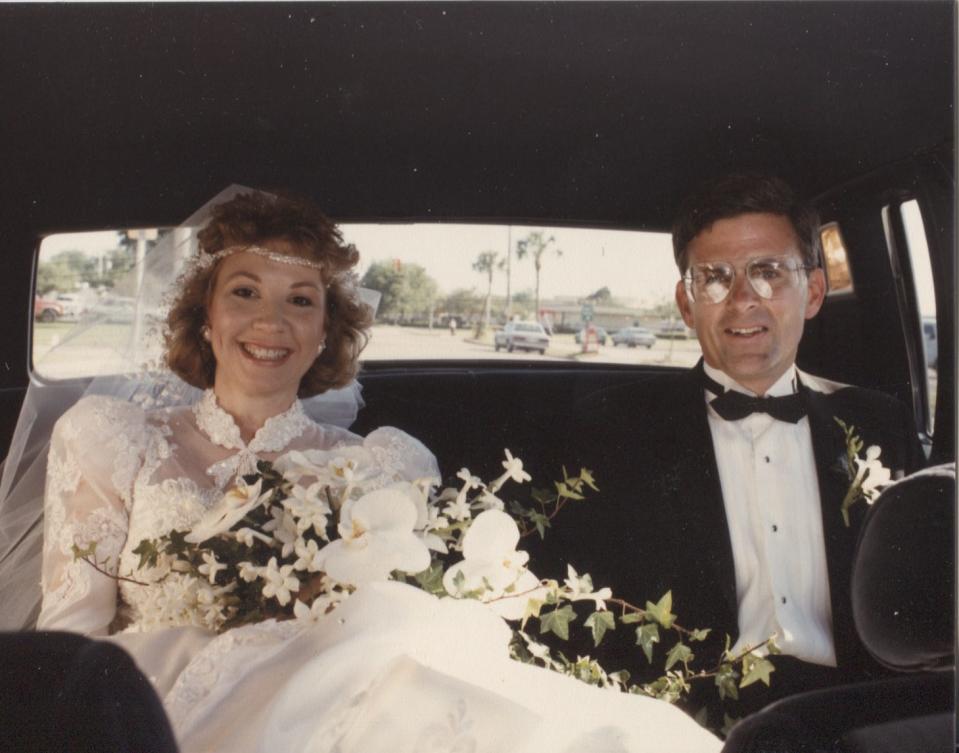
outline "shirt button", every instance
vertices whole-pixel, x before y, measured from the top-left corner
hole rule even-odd
[[[770,457],[768,456],[764,456],[764,460],[767,464],[770,463]]]
[[[787,603],[787,599],[784,595],[782,598],[781,596],[781,602],[782,604],[786,604]]]
[[[774,532],[778,532],[778,525],[774,524],[771,527],[772,531]]]

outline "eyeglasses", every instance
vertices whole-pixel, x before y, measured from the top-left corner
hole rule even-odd
[[[745,274],[753,290],[763,299],[773,299],[798,286],[800,277],[799,272],[814,269],[814,266],[804,265],[793,256],[775,256],[751,258],[745,265]],[[692,265],[683,279],[687,293],[694,302],[719,303],[726,299],[732,289],[738,269],[728,262],[719,261]]]

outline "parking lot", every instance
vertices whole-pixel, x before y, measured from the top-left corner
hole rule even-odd
[[[658,339],[652,348],[630,348],[623,346],[595,346],[591,352],[583,353],[583,347],[575,343],[573,334],[557,334],[552,336],[546,354],[542,356],[534,352],[516,351],[512,353],[494,350],[491,331],[478,339],[470,329],[460,329],[453,335],[446,329],[433,329],[383,325],[373,327],[371,341],[364,354],[364,360],[394,360],[427,358],[448,359],[564,360],[575,359],[584,362],[689,366],[695,364],[701,353],[696,339]]]

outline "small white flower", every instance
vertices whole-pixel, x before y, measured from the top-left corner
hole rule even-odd
[[[580,577],[572,565],[568,565],[568,576],[563,583],[569,589],[568,598],[573,601],[584,600],[594,600],[597,611],[604,611],[606,607],[605,600],[611,598],[612,594],[611,589],[606,587],[594,592],[591,578],[587,573]]]
[[[272,533],[274,539],[282,545],[281,556],[285,558],[293,552],[295,544],[299,536],[295,518],[283,507],[273,507],[271,511],[272,519],[263,524],[264,530]]]
[[[875,444],[866,448],[865,459],[856,458],[857,473],[854,482],[859,484],[864,497],[869,504],[873,502],[883,487],[889,484],[891,480],[891,470],[884,467],[879,459],[881,448]]]
[[[255,540],[259,540],[268,545],[272,543],[273,539],[260,532],[250,528],[244,527],[235,532],[236,537],[239,542],[248,547],[252,547]]]
[[[515,550],[521,536],[515,520],[503,511],[489,510],[481,513],[474,519],[463,539],[463,560],[448,569],[443,578],[443,586],[450,595],[459,597],[478,592],[481,601],[490,603],[491,608],[506,619],[521,619],[524,613],[528,599],[541,597],[545,592],[539,585],[539,579],[526,568],[528,553]]]
[[[272,557],[263,570],[262,577],[267,581],[261,593],[268,598],[276,598],[280,605],[284,606],[291,601],[291,593],[299,590],[300,582],[293,573],[293,565],[278,566],[276,558]]]
[[[298,539],[295,545],[295,552],[298,557],[293,566],[295,570],[313,572],[319,572],[322,568],[322,558],[319,556],[320,550],[315,540],[311,539],[305,542],[303,539]]]
[[[501,463],[506,471],[489,485],[490,491],[494,493],[500,489],[506,480],[510,479],[517,483],[521,483],[532,480],[530,474],[523,470],[523,464],[522,460],[518,458],[514,458],[509,449],[505,449],[506,460]]]
[[[457,472],[456,477],[464,481],[464,488],[469,489],[474,489],[478,488],[483,484],[480,478],[472,475],[470,471],[465,466]]]
[[[341,583],[353,585],[387,579],[393,570],[400,570],[411,575],[429,567],[430,557],[427,547],[414,533],[417,516],[417,491],[406,484],[393,486],[371,492],[355,500],[348,500],[342,509],[338,530],[341,538],[326,545],[320,552],[321,566],[330,577]]]
[[[200,520],[184,538],[188,543],[199,544],[218,534],[226,532],[235,524],[269,497],[271,492],[261,494],[262,479],[258,479],[253,485],[247,485],[241,478]]]
[[[297,529],[301,534],[312,526],[318,535],[326,538],[326,528],[331,509],[325,497],[326,485],[319,482],[315,482],[307,487],[293,485],[291,496],[283,501],[283,505],[295,519]]]
[[[505,504],[502,499],[501,499],[488,490],[483,490],[476,501],[478,508],[482,510],[486,510],[493,509],[501,511],[505,509]]]
[[[443,508],[443,514],[456,521],[461,521],[468,520],[472,515],[470,506],[466,499],[465,492],[461,492],[455,499]]]
[[[205,551],[201,553],[204,564],[202,564],[198,567],[198,571],[202,574],[206,575],[210,584],[214,584],[219,571],[227,569],[227,565],[218,562],[215,555],[212,551]]]
[[[239,577],[246,582],[252,582],[259,578],[263,569],[250,562],[244,561],[237,564]]]

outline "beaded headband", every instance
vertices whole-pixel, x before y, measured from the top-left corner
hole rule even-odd
[[[207,268],[223,258],[239,252],[251,253],[280,263],[302,266],[322,271],[324,270],[323,264],[298,256],[279,253],[257,245],[236,245],[227,247],[213,254],[199,254],[196,258],[196,264],[198,268],[203,269]]]

